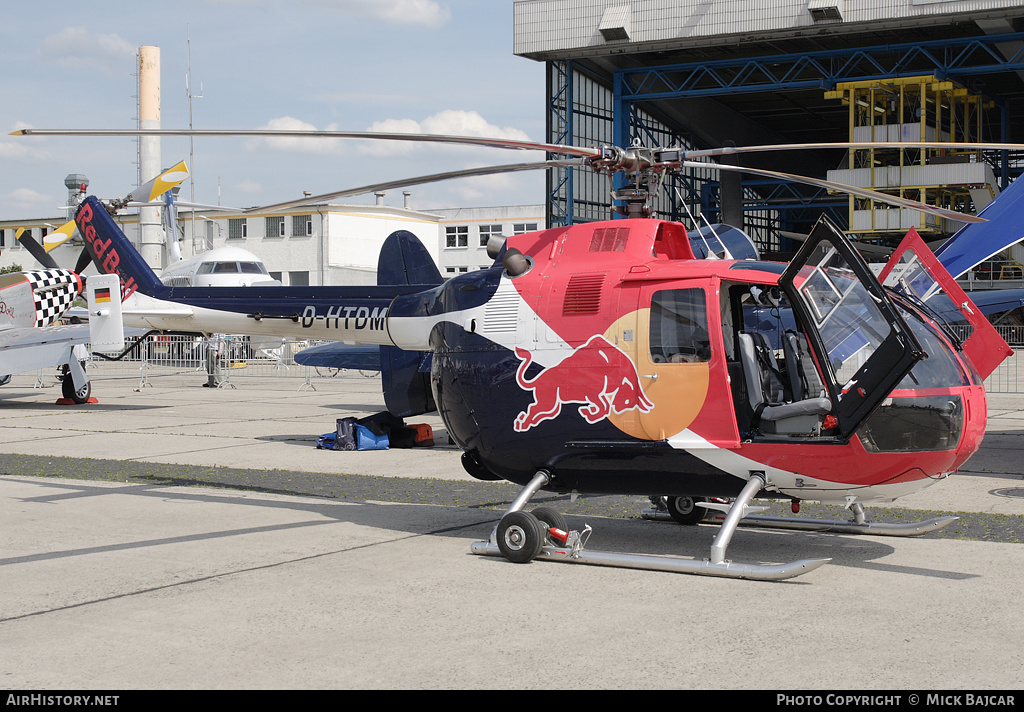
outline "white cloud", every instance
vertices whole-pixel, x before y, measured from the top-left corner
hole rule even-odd
[[[58,203],[58,199],[51,195],[40,193],[34,190],[26,188],[20,188],[0,198],[0,207],[8,210],[13,209],[17,209],[21,210],[46,208],[46,213],[49,214],[53,212],[53,207]]]
[[[373,123],[365,131],[378,133],[424,134],[505,139],[528,141],[529,137],[521,130],[511,127],[500,127],[489,123],[477,111],[444,110],[421,121],[410,119],[387,119]],[[415,153],[424,153],[439,144],[402,141],[335,139],[291,137],[252,138],[246,145],[251,150],[266,149],[300,154],[335,155],[346,152],[348,146],[354,146],[357,153],[375,157],[406,156]],[[286,116],[271,119],[262,129],[298,131],[318,131],[315,125],[295,117]],[[471,151],[477,156],[488,148],[450,144],[445,147],[447,153],[460,149]],[[531,152],[531,158],[526,158],[524,152],[517,152],[513,161],[540,160],[541,152]],[[323,128],[324,132],[338,129],[335,123]],[[501,150],[502,154],[509,155],[509,151]]]
[[[115,34],[92,34],[81,28],[67,27],[59,32],[44,38],[38,51],[43,60],[60,66],[72,67],[78,70],[86,69],[103,71],[112,74],[124,73],[126,67],[130,66],[131,58],[136,54],[137,48],[126,40]]]
[[[52,153],[44,148],[40,147],[39,138],[3,137],[0,141],[0,160],[16,162],[27,164],[52,161]],[[16,125],[15,129],[28,128],[27,124]]]
[[[335,139],[292,137],[267,137],[265,138],[254,138],[246,142],[246,148],[253,150],[259,150],[263,149],[290,153],[319,155],[327,153],[333,153],[338,150],[339,140]],[[316,126],[303,120],[287,116],[272,119],[259,129],[287,131],[318,131]],[[331,125],[326,130],[333,130],[337,126]]]
[[[425,133],[510,139],[515,140],[529,140],[528,136],[520,130],[510,127],[499,127],[489,124],[477,111],[445,110],[424,120],[422,127]]]
[[[310,162],[305,180],[316,181],[318,176],[326,186],[312,189],[316,193],[359,185],[483,166],[542,161],[545,155],[539,151],[515,151],[471,145],[443,144],[429,142],[282,137],[253,138],[245,144],[251,152],[276,153],[279,157],[260,156],[264,165],[284,164],[287,153]],[[376,122],[367,128],[367,132],[477,137],[529,141],[530,137],[520,129],[492,124],[476,111],[445,110],[420,120],[405,118],[391,118]],[[502,174],[439,182],[438,190],[452,197],[434,202],[445,205],[478,202],[485,199],[498,204],[506,197],[484,198],[488,195],[505,196],[523,192],[523,187],[544,179],[530,176],[543,175],[539,170],[523,174]],[[313,123],[295,117],[285,116],[269,120],[263,129],[310,131],[320,130]],[[419,191],[429,191],[440,197],[440,193],[422,185]],[[339,176],[324,182],[323,177],[332,173]],[[334,124],[321,130],[337,130]]]
[[[477,111],[451,110],[444,110],[419,122],[411,119],[389,119],[376,122],[369,127],[368,131],[390,133],[429,134],[447,136],[459,136],[529,141],[529,137],[521,130],[511,127],[500,127],[489,123]],[[360,151],[365,154],[379,156],[407,154],[415,148],[415,144],[400,142],[376,141],[360,143]],[[481,150],[487,150],[476,146],[464,147],[479,156]],[[519,155],[514,160],[530,160]],[[456,144],[448,148],[460,148]]]

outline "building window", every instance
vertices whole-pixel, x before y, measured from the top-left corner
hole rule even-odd
[[[527,232],[533,232],[538,230],[538,223],[514,223],[513,228],[513,234],[521,234]]]
[[[5,241],[6,235],[6,230],[2,229],[0,229],[0,248],[2,248],[6,247]]]
[[[468,226],[458,226],[454,227],[446,227],[446,247],[451,248],[468,246]]]
[[[247,237],[247,226],[246,219],[242,218],[228,219],[228,239],[242,239]]]
[[[311,215],[296,215],[292,217],[292,236],[310,236],[313,234],[312,221]]]
[[[480,247],[486,247],[489,239],[492,235],[501,235],[502,231],[502,227],[499,223],[494,225],[479,225],[479,243]]]
[[[289,282],[289,286],[309,286],[309,271],[290,271],[288,274]]]
[[[285,237],[285,218],[282,216],[265,217],[265,233],[266,237]]]

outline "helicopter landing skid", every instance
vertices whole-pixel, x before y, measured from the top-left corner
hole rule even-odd
[[[918,536],[939,530],[960,519],[955,516],[937,517],[917,522],[901,523],[868,522],[862,505],[856,504],[852,506],[856,518],[850,521],[788,517],[749,515],[740,520],[739,525],[743,526],[803,531],[881,536],[905,537]],[[665,521],[673,521],[671,516],[666,510],[647,508],[642,511],[642,518],[650,520]],[[715,519],[707,519],[706,523],[717,523]]]
[[[513,502],[486,542],[476,542],[471,545],[472,554],[501,556],[522,564],[535,559],[564,562],[723,577],[762,580],[784,580],[807,573],[827,563],[830,559],[806,559],[779,565],[741,564],[725,560],[725,551],[744,512],[749,511],[747,504],[766,485],[763,473],[753,473],[728,514],[711,548],[711,557],[705,561],[662,556],[591,551],[584,550],[584,545],[592,530],[588,524],[582,531],[568,530],[561,515],[546,508],[538,508],[539,517],[522,510],[533,495],[550,481],[550,474],[541,470]]]

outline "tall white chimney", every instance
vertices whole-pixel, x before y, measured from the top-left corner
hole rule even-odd
[[[139,51],[139,116],[141,129],[161,129],[160,74],[160,48],[151,46],[140,46]],[[140,253],[149,265],[156,269],[162,268],[165,237],[160,218],[160,209],[155,207],[141,208],[139,213],[140,235]],[[156,177],[161,171],[161,151],[160,138],[155,136],[142,136],[139,145],[139,182],[142,184]]]

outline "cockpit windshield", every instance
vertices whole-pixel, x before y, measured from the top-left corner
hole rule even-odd
[[[837,382],[841,386],[847,384],[867,360],[890,334],[891,329],[872,297],[838,252],[828,244],[822,244],[824,252],[820,255],[816,266],[805,268],[804,282],[798,289],[809,308],[814,324],[822,339]]]
[[[958,341],[965,341],[973,331],[973,327],[957,305],[945,292],[923,264],[914,249],[907,249],[898,259],[882,285],[895,290],[921,305],[940,322],[951,329]]]

